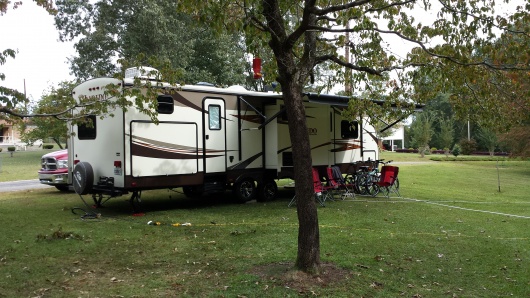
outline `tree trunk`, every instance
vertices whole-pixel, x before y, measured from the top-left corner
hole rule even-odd
[[[57,144],[60,149],[64,149],[61,144],[60,141],[60,139],[54,138],[52,138],[55,143]]]
[[[310,30],[304,34],[304,46],[303,63],[297,64],[293,41],[288,36],[282,21],[284,17],[281,11],[278,0],[263,0],[263,13],[267,20],[267,24],[271,32],[271,39],[269,44],[274,53],[278,69],[278,75],[277,79],[281,86],[288,119],[289,130],[292,147],[294,167],[295,191],[297,202],[297,213],[299,222],[298,247],[296,266],[299,270],[313,274],[318,274],[320,265],[320,244],[317,209],[314,197],[314,191],[312,179],[312,160],[304,106],[302,99],[303,87],[315,64],[315,53],[316,33]],[[306,16],[307,24],[316,24],[317,20],[316,15]]]
[[[314,196],[314,192],[311,169],[312,165],[311,151],[307,127],[305,111],[302,99],[301,89],[292,82],[283,82],[288,86],[282,86],[289,122],[289,129],[292,146],[294,165],[295,190],[297,202],[297,212],[299,224],[298,241],[298,249],[296,263],[296,267],[302,271],[313,274],[318,274],[320,265],[320,246],[318,220],[317,208]]]

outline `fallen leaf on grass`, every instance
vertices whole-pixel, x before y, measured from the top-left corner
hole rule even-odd
[[[123,282],[124,282],[124,280],[120,280],[115,277],[112,277],[110,281],[114,283]]]

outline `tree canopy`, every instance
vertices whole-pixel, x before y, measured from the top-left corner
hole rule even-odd
[[[244,84],[247,63],[241,37],[237,32],[216,35],[205,25],[199,25],[188,15],[178,12],[176,2],[155,0],[127,1],[122,0],[82,1],[58,0],[57,5],[56,25],[59,31],[61,40],[76,40],[75,47],[78,55],[70,60],[71,69],[78,79],[83,80],[94,77],[111,76],[120,71],[119,61],[135,61],[141,65],[153,66],[153,59],[170,67],[179,74],[177,78],[178,82],[195,83],[202,81],[223,85]]]

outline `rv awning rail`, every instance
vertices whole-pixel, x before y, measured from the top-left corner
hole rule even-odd
[[[304,93],[303,95],[307,98],[309,102],[324,104],[335,106],[346,107],[348,106],[348,102],[352,99],[352,97],[337,95],[322,94],[314,93]],[[424,106],[425,105],[419,104],[414,104],[414,111],[422,111]],[[372,100],[372,102],[381,105],[385,104],[385,100]],[[395,108],[399,107],[395,104],[391,104],[391,107]]]

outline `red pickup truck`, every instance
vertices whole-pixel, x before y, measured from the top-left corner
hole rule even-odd
[[[41,161],[41,168],[38,172],[40,183],[55,186],[58,190],[63,191],[69,191],[68,176],[68,151],[65,149],[46,154],[42,156]]]

